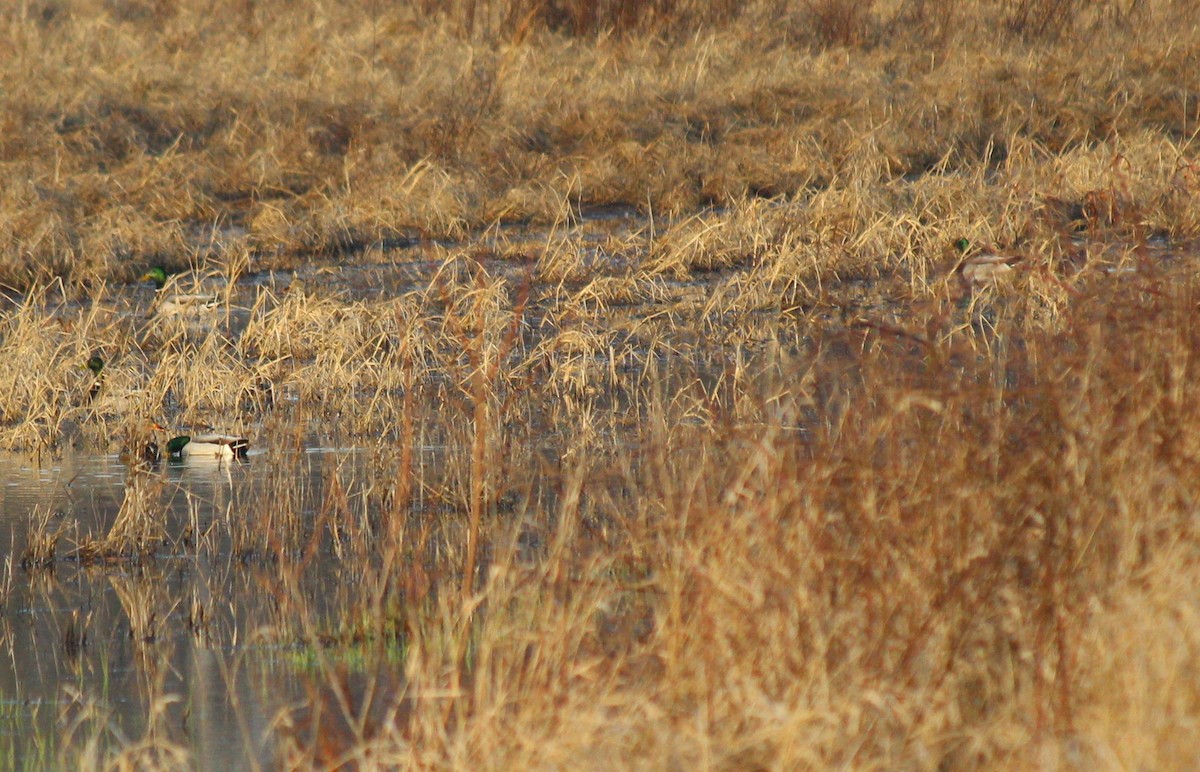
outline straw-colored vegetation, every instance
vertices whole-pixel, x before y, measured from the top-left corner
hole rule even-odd
[[[1193,768],[1200,760],[1200,624],[1197,513],[1200,418],[1195,240],[1200,234],[1200,23],[1184,0],[979,0],[480,3],[39,0],[0,10],[8,54],[0,59],[0,281],[10,289],[0,323],[0,386],[0,446],[45,457],[72,445],[130,454],[126,499],[108,533],[84,535],[38,513],[26,573],[52,563],[73,532],[76,558],[153,560],[158,543],[199,556],[230,544],[223,581],[270,597],[254,636],[307,648],[316,664],[311,702],[270,722],[274,751],[289,765],[656,768]],[[148,713],[144,738],[107,732],[103,702],[82,694],[53,754],[65,764],[187,766],[187,738],[172,731],[154,642],[172,617],[221,651],[220,605],[206,592],[178,599],[124,576],[117,591],[138,637]],[[250,436],[265,487],[240,494],[208,529],[164,534],[161,475],[139,459],[148,419]],[[331,466],[319,494],[294,484],[296,452],[313,432],[376,454],[358,477]],[[334,597],[307,577],[314,560],[337,563]],[[162,291],[136,280],[157,263],[179,273]],[[63,622],[76,657],[91,622]],[[195,295],[205,307],[166,313],[171,297]],[[1004,270],[976,271],[998,249]]]

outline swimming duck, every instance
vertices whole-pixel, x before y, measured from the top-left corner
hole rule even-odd
[[[1011,277],[1015,270],[1014,266],[1023,259],[1019,256],[1002,255],[992,252],[982,251],[966,257],[973,247],[967,238],[960,238],[954,242],[954,248],[964,256],[955,269],[964,285],[971,289],[997,284]]]
[[[193,458],[234,459],[245,459],[248,451],[248,439],[234,435],[210,433],[192,436],[182,435],[174,437],[167,442],[166,449],[169,457],[178,459]]]

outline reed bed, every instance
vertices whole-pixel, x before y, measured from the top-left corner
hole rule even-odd
[[[1196,657],[1192,604],[1183,573],[1196,546],[1189,426],[1197,411],[1181,394],[1195,337],[1182,318],[1195,306],[1194,284],[1153,293],[1127,286],[1118,312],[1108,296],[1083,299],[1055,333],[1009,338],[1004,352],[988,357],[938,352],[880,331],[850,330],[815,352],[784,347],[755,358],[739,383],[646,389],[633,409],[641,416],[631,449],[599,441],[584,454],[561,450],[543,503],[496,509],[482,529],[491,554],[465,612],[452,588],[463,561],[462,518],[438,523],[410,514],[393,547],[378,546],[382,569],[338,603],[350,617],[375,620],[354,639],[404,641],[404,667],[374,670],[379,691],[363,705],[324,695],[328,732],[299,727],[296,763],[495,765],[917,766],[1174,765],[1190,716],[1182,684],[1161,681]],[[353,677],[332,658],[327,666],[329,691]],[[1122,618],[1131,605],[1145,608],[1148,593],[1156,598],[1133,629]],[[996,321],[1003,337],[1021,328],[1017,319]],[[1131,641],[1144,637],[1156,642],[1144,658]],[[447,546],[433,556],[423,548],[430,538]]]
[[[54,566],[79,561],[108,581],[119,602],[113,620],[76,611],[58,624],[65,659],[91,669],[110,627],[132,637],[144,722],[132,732],[117,727],[102,697],[76,690],[54,736],[26,750],[65,766],[180,768],[195,764],[171,656],[175,627],[201,642],[227,685],[243,677],[240,645],[271,645],[303,661],[304,699],[260,706],[231,691],[228,706],[251,745],[287,767],[632,767],[1193,768],[1200,752],[1194,727],[1200,640],[1195,604],[1197,552],[1196,270],[1200,34],[1185,2],[615,3],[122,3],[80,0],[24,4],[0,13],[13,52],[0,64],[2,285],[0,396],[0,447],[45,458],[76,447],[126,452],[131,467],[117,518],[64,555],[58,516],[39,509],[22,569],[32,582],[55,583]],[[219,499],[180,523],[166,518],[167,476],[145,454],[148,421],[250,435],[257,487],[221,486]],[[957,239],[1013,257],[1003,280],[973,282]],[[365,466],[332,449],[313,478],[304,450],[316,435],[327,448],[370,448]],[[162,300],[174,291],[212,296],[212,307],[168,314]],[[153,571],[161,560],[191,578],[180,595]],[[161,292],[137,278],[156,263],[177,274]],[[0,609],[10,607],[17,576],[8,560]]]
[[[358,364],[396,372],[356,382],[369,398],[344,400],[336,431],[362,442],[357,424],[381,433],[371,465],[350,468],[330,459],[318,490],[298,486],[296,425],[303,418],[324,426],[330,405],[302,398],[252,410],[273,472],[264,491],[239,493],[193,549],[219,570],[206,593],[250,579],[267,599],[256,636],[306,648],[314,659],[310,700],[279,709],[275,751],[293,765],[495,765],[918,766],[1172,765],[1190,755],[1191,686],[1174,674],[1194,666],[1197,652],[1190,578],[1196,550],[1193,372],[1195,281],[1188,273],[1084,273],[1073,280],[1048,325],[1044,301],[1023,291],[1037,276],[967,294],[947,286],[944,302],[908,305],[904,316],[867,304],[848,316],[774,312],[763,330],[741,322],[742,341],[698,341],[687,331],[712,313],[689,303],[618,358],[616,344],[582,349],[597,361],[593,392],[540,376],[580,355],[580,345],[538,343],[538,304],[476,276],[452,298],[432,285],[411,298],[424,357],[393,356],[404,329],[394,301],[340,303],[341,322],[326,327],[331,350],[345,351],[347,320],[370,319],[394,338]],[[232,633],[217,605],[171,606],[216,643]],[[73,729],[62,758],[98,762],[107,751],[75,745]],[[122,755],[151,753],[154,737],[127,746],[110,738],[101,746]],[[145,631],[153,623],[135,603],[129,624]],[[317,578],[316,565],[336,565],[336,583]],[[164,759],[179,751],[177,736],[162,736]],[[321,332],[308,339],[313,360],[326,343]],[[148,641],[144,656],[167,656]]]

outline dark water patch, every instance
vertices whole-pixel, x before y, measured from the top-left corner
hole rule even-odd
[[[262,589],[278,585],[277,560],[282,551],[303,549],[285,538],[262,545],[270,561],[239,561],[234,556],[260,528],[246,517],[293,517],[302,533],[323,517],[332,485],[350,513],[369,509],[367,488],[373,486],[370,453],[355,449],[312,447],[300,453],[253,453],[247,463],[165,463],[151,471],[163,485],[155,509],[163,534],[147,559],[106,561],[85,565],[71,558],[71,543],[111,528],[124,499],[130,472],[112,455],[69,454],[52,465],[38,466],[17,455],[0,455],[0,552],[0,650],[0,692],[8,701],[0,711],[0,737],[10,734],[11,755],[21,760],[36,750],[33,740],[58,747],[68,726],[105,737],[138,738],[151,732],[183,747],[200,768],[237,768],[274,762],[276,751],[269,737],[279,713],[303,699],[309,675],[278,655],[304,645],[293,620],[281,617],[279,596]],[[322,547],[313,554],[293,590],[314,619],[335,629],[343,564],[320,532]],[[32,515],[39,507],[52,509],[54,526],[66,530],[56,559],[43,568],[21,569],[16,563],[33,534]]]

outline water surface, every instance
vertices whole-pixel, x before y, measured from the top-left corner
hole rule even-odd
[[[361,451],[320,448],[289,454],[252,453],[247,463],[165,463],[149,472],[160,489],[163,536],[147,558],[83,564],[73,553],[79,542],[105,533],[119,512],[131,472],[115,455],[73,452],[43,466],[18,454],[0,454],[0,551],[5,572],[0,621],[0,755],[17,764],[40,763],[37,737],[57,748],[72,730],[77,744],[90,733],[128,740],[153,735],[179,745],[199,768],[228,769],[271,763],[275,750],[267,739],[280,714],[302,702],[310,673],[303,664],[302,643],[273,634],[276,601],[263,593],[262,573],[271,567],[238,550],[240,504],[270,496],[281,474],[303,495],[297,501],[313,505],[300,515],[310,518],[332,474],[349,483],[345,492],[353,498],[368,455]],[[21,566],[38,517],[49,513],[48,527],[61,533],[53,564]],[[315,587],[337,580],[335,563],[318,554],[307,570],[306,582]]]

